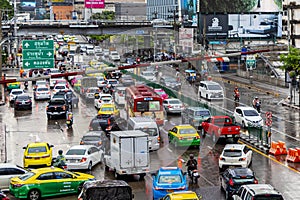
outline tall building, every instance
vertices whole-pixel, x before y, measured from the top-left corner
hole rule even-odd
[[[284,37],[288,40],[284,40],[288,43],[288,45],[300,48],[300,1],[298,0],[283,0],[283,11],[284,9],[283,16],[283,34],[286,36]]]
[[[174,16],[173,17],[173,12],[175,9],[176,13],[179,9],[179,7],[178,0],[147,0],[147,20],[159,19],[172,20]]]

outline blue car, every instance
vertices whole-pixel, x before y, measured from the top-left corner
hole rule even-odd
[[[186,173],[183,173],[181,169],[177,167],[162,167],[154,174],[152,174],[153,182],[152,190],[153,194],[153,198],[154,200],[158,200],[170,193],[178,191],[187,191],[188,189],[188,184],[186,180]]]

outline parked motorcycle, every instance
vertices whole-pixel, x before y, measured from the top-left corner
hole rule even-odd
[[[187,174],[189,174],[189,178],[190,178],[192,184],[197,184],[198,183],[198,179],[200,176],[197,169],[195,169],[191,171]]]

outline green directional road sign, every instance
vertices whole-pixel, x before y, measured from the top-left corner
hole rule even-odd
[[[54,68],[54,44],[53,40],[23,40],[22,43],[22,52],[23,68],[27,69],[38,68]]]
[[[247,55],[246,60],[246,65],[247,69],[251,70],[256,69],[256,59],[255,55]]]

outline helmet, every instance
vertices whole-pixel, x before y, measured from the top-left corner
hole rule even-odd
[[[256,99],[258,99],[257,95],[255,98]]]
[[[59,150],[58,153],[60,155],[64,154],[63,153],[63,150]]]
[[[194,159],[194,154],[191,154],[189,155],[190,159]]]
[[[238,89],[238,87],[235,87],[235,89]]]

